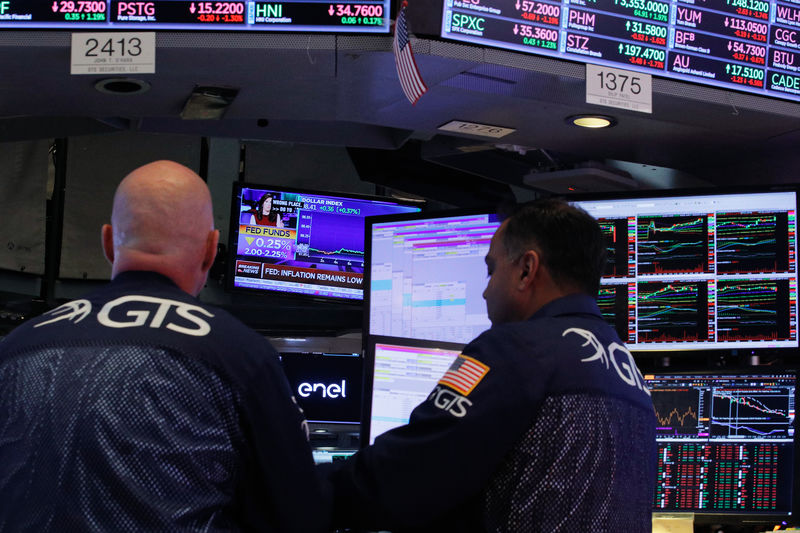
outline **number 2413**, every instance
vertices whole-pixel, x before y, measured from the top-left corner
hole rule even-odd
[[[92,38],[87,39],[85,44],[88,47],[85,53],[85,57],[98,57],[101,53],[109,56],[109,57],[117,55],[122,56],[139,56],[142,52],[142,41],[138,38],[135,37],[127,39],[120,39],[116,41],[109,39],[102,43],[98,39]],[[119,47],[115,48],[116,43]]]

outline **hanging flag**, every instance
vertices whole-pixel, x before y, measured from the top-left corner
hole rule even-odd
[[[393,47],[395,57],[397,72],[402,89],[408,100],[414,105],[427,90],[427,87],[423,81],[414,58],[409,39],[409,33],[406,18],[406,10],[408,2],[404,0],[396,20]]]

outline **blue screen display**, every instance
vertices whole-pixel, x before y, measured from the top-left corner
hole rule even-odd
[[[416,212],[419,208],[378,199],[352,196],[337,196],[283,189],[236,184],[234,192],[232,229],[230,239],[233,250],[231,279],[234,287],[239,288],[300,294],[331,298],[360,300],[363,294],[364,250],[364,219],[368,216],[388,214]]]

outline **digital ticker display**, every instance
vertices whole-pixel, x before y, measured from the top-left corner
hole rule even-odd
[[[354,196],[336,196],[322,193],[234,183],[231,224],[231,253],[229,278],[233,288],[309,295],[318,297],[357,300],[362,300],[363,290],[365,217],[386,214],[418,212],[420,208],[374,198]]]
[[[445,38],[600,65],[612,66],[672,78],[800,101],[800,5],[797,1],[737,0],[480,0],[445,0],[441,36]]]
[[[644,351],[761,348],[797,348],[799,341],[797,328],[798,308],[798,286],[796,196],[794,191],[741,194],[700,194],[683,196],[622,198],[576,202],[598,220],[606,242],[607,262],[598,297],[598,304],[603,316],[632,350]]]
[[[390,0],[375,1],[371,0],[353,2],[291,1],[281,2],[235,1],[139,0],[134,1],[104,0],[0,0],[0,28],[104,29],[209,30],[280,31],[389,33]]]

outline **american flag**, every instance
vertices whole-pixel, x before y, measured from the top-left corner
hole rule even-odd
[[[490,368],[486,365],[477,360],[462,354],[458,356],[449,369],[440,379],[438,383],[445,385],[457,391],[466,396],[472,391],[488,372]]]
[[[393,47],[397,71],[403,92],[411,103],[415,104],[423,94],[427,91],[427,87],[422,79],[414,58],[409,39],[409,33],[406,18],[406,10],[408,3],[404,0],[396,20]]]

